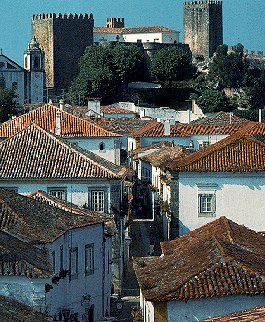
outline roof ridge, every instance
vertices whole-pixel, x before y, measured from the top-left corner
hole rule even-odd
[[[224,217],[224,216],[220,218],[223,222],[225,226],[227,234],[228,237],[231,243],[234,244],[235,242],[233,237],[233,233],[232,228],[229,221],[226,217]]]

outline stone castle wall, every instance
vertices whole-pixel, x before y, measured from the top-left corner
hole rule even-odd
[[[222,1],[195,1],[191,2],[184,2],[184,42],[189,45],[194,57],[195,56],[202,55],[206,58],[211,57],[216,50],[217,47],[223,43],[223,36],[222,13]]]
[[[41,15],[33,15],[32,22],[32,33],[37,39],[45,53],[45,62],[46,80],[47,87],[55,88],[55,92],[61,89],[67,89],[76,75],[78,74],[79,68],[78,63],[80,58],[84,53],[86,47],[93,44],[93,33],[94,21],[92,15],[84,14],[75,15],[69,14],[43,14]]]

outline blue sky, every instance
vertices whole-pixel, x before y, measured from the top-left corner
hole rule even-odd
[[[181,39],[183,35],[183,0],[76,0],[1,0],[0,23],[0,48],[3,48],[3,53],[22,65],[23,57],[23,52],[31,38],[31,18],[32,14],[56,12],[54,13],[88,13],[92,12],[95,20],[95,26],[103,26],[107,17],[124,17],[126,26],[148,26],[160,25],[181,31]],[[231,45],[241,42],[248,50],[263,50],[265,55],[265,0],[223,0],[224,42]]]

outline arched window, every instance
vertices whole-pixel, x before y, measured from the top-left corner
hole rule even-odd
[[[35,57],[34,60],[34,69],[39,69],[40,67],[39,61],[39,57]]]
[[[105,151],[105,145],[102,141],[99,145],[99,150],[101,151]]]

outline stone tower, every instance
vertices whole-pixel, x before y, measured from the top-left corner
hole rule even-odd
[[[44,63],[45,57],[44,53],[41,49],[40,46],[35,37],[34,36],[26,49],[24,55],[24,68],[28,71],[26,79],[26,84],[25,88],[27,89],[25,97],[25,101],[28,103],[43,103],[44,92],[45,82]]]
[[[218,46],[223,44],[223,32],[222,9],[222,1],[195,1],[191,2],[184,2],[184,42],[189,45],[193,55],[194,56],[203,55],[205,58],[212,57]]]
[[[59,95],[62,89],[67,89],[76,75],[78,74],[79,68],[78,63],[80,58],[84,53],[86,47],[93,44],[93,32],[94,22],[93,15],[84,14],[62,14],[41,14],[32,16],[32,35],[36,38],[39,43],[41,48],[45,53],[46,86]]]

